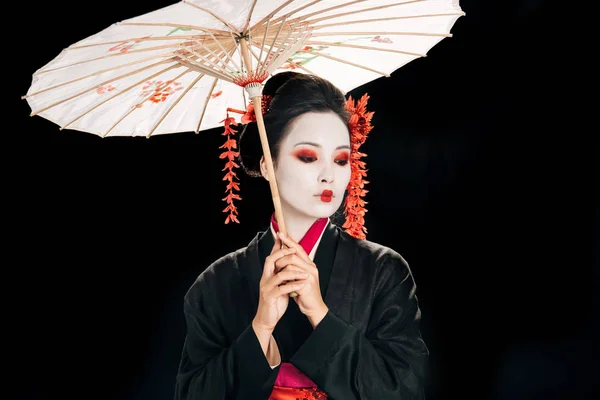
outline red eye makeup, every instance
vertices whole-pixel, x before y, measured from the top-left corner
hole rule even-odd
[[[346,165],[348,162],[350,157],[350,153],[348,151],[345,151],[338,153],[333,161],[340,165]]]
[[[318,160],[319,158],[317,151],[309,148],[302,148],[304,149],[299,149],[293,152],[292,155],[303,162],[310,163]],[[334,162],[339,165],[342,166],[346,165],[349,161],[350,155],[350,151],[341,151],[336,154],[334,158]]]
[[[318,158],[318,154],[314,150],[308,149],[300,149],[293,152],[293,156],[304,162],[312,162],[317,160]]]

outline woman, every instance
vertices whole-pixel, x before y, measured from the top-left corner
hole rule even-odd
[[[286,400],[291,399],[375,400],[424,398],[424,378],[428,352],[419,330],[420,311],[415,293],[415,285],[408,265],[400,255],[391,249],[364,239],[357,239],[329,220],[342,204],[351,176],[352,141],[348,126],[350,116],[343,93],[326,80],[300,73],[288,72],[275,75],[264,86],[263,97],[270,100],[264,116],[288,236],[280,235],[276,219],[271,216],[271,229],[258,233],[249,245],[217,260],[200,274],[185,296],[184,303],[187,333],[176,383],[175,400],[218,399]],[[241,166],[251,175],[267,177],[256,124],[248,123],[240,138]]]

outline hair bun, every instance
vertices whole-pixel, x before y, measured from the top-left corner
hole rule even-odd
[[[302,114],[313,111],[318,112],[332,111],[347,123],[350,113],[345,109],[346,101],[344,94],[330,82],[322,78],[294,71],[284,71],[271,76],[265,83],[262,92],[263,97],[270,96],[269,110],[263,116],[269,148],[274,164],[276,163],[280,143],[285,134],[288,124]],[[242,167],[249,176],[256,177],[261,177],[260,161],[263,156],[263,150],[257,123],[249,122],[243,129],[238,140],[239,150],[239,160]]]
[[[260,135],[258,130],[258,126],[256,122],[250,122],[244,126],[238,141],[239,151],[239,159],[241,166],[248,176],[254,177],[258,177],[262,176],[260,168],[260,160],[262,156],[262,144],[260,140]],[[289,81],[303,74],[291,71],[285,71],[274,75],[266,81],[262,91],[263,96],[274,96],[279,89],[281,87]]]
[[[260,135],[258,130],[258,126],[256,122],[250,122],[244,126],[238,140],[238,145],[239,155],[238,159],[242,168],[246,174],[252,177],[258,177],[262,176],[260,169],[260,159],[262,155],[262,145],[260,141]]]
[[[262,91],[262,95],[274,96],[279,88],[285,84],[285,83],[299,75],[304,75],[301,73],[290,71],[285,71],[276,74],[271,77],[266,81]]]

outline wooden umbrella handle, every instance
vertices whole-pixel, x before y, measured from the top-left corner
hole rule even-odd
[[[251,83],[245,88],[249,94],[254,107],[254,111],[257,124],[267,172],[275,214],[278,225],[279,231],[287,235],[287,231],[283,215],[279,193],[275,175],[273,163],[262,112],[262,86],[258,83],[255,84]],[[247,43],[245,38],[241,38],[239,42],[243,60],[248,74],[252,70],[252,65]],[[298,292],[291,292],[288,296],[293,297],[298,296]]]
[[[274,167],[270,150],[262,113],[262,101],[261,96],[251,98],[253,103],[262,147],[267,171],[268,180],[270,187],[275,213],[275,215],[279,229],[282,233],[287,234],[287,230],[283,216],[280,198],[277,183],[275,177]]]
[[[270,187],[275,213],[279,231],[287,235],[285,221],[283,216],[280,198],[277,183],[275,178],[274,167],[266,133],[266,130],[262,113],[262,96],[258,96],[251,99],[253,103],[258,127],[261,142],[267,171],[268,180]],[[294,297],[298,296],[298,293],[294,291],[289,294],[290,297]]]

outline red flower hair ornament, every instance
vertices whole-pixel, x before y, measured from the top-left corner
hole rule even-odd
[[[360,146],[364,143],[368,135],[372,129],[371,120],[374,112],[366,112],[366,106],[369,97],[366,93],[355,103],[350,95],[346,103],[346,109],[351,112],[351,116],[349,120],[348,127],[350,132],[351,152],[350,158],[351,176],[347,189],[348,194],[345,200],[345,212],[346,220],[342,227],[352,236],[359,239],[366,239],[367,228],[364,225],[365,221],[364,218],[367,211],[365,207],[366,202],[363,199],[368,191],[363,187],[370,182],[365,179],[367,175],[366,165],[365,161],[360,160],[367,155],[359,151]]]
[[[365,215],[367,211],[365,207],[366,202],[364,198],[368,191],[363,187],[370,182],[365,179],[367,175],[366,164],[362,159],[367,155],[359,151],[360,146],[364,143],[372,128],[371,121],[374,112],[367,112],[366,107],[369,96],[365,93],[358,101],[354,101],[351,96],[347,99],[345,107],[351,114],[348,124],[350,134],[351,150],[350,160],[351,176],[347,189],[348,193],[345,199],[344,209],[345,221],[342,227],[349,234],[358,239],[366,239]],[[248,104],[246,111],[227,108],[227,116],[223,121],[225,129],[222,135],[227,136],[226,142],[219,148],[224,149],[219,158],[227,160],[223,171],[227,171],[223,179],[227,182],[226,192],[227,196],[223,199],[228,205],[222,212],[228,213],[225,223],[234,222],[239,223],[237,210],[233,200],[241,200],[240,196],[234,192],[239,192],[239,179],[233,169],[240,167],[234,160],[239,156],[239,151],[235,151],[238,142],[233,137],[237,132],[232,126],[238,125],[234,118],[229,116],[229,112],[242,114],[241,123],[246,124],[256,121],[253,102]],[[262,114],[268,113],[272,97],[262,95]]]

